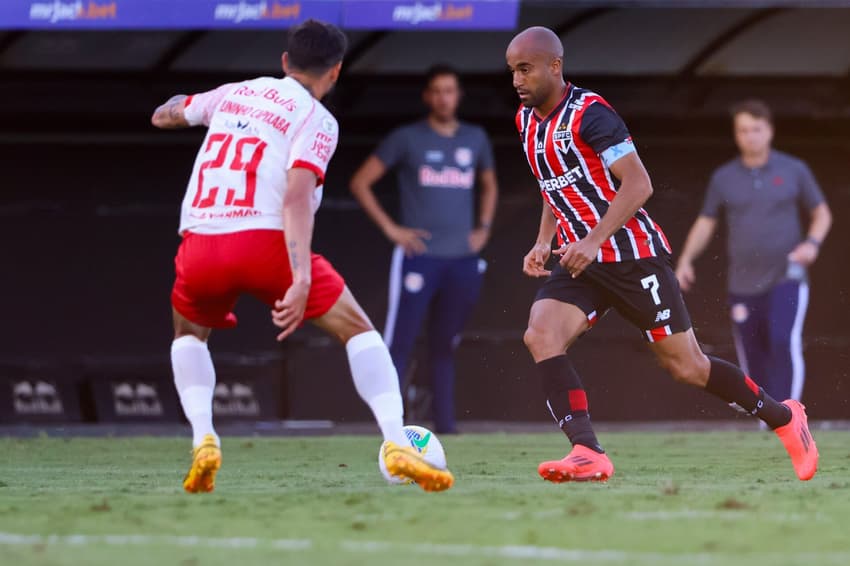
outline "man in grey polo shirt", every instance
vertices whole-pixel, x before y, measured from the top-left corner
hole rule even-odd
[[[691,229],[678,263],[676,273],[683,290],[688,291],[696,281],[693,262],[704,250],[714,234],[718,216],[723,210],[728,228],[728,286],[730,311],[739,363],[773,398],[801,398],[805,376],[801,336],[808,300],[807,268],[817,259],[819,249],[831,227],[831,213],[817,182],[807,165],[799,159],[771,148],[773,129],[771,110],[761,101],[748,100],[735,105],[732,110],[734,136],[741,156],[728,162],[713,173],[700,214]],[[800,225],[800,209],[808,215],[810,222],[805,236]]]
[[[434,430],[440,433],[456,433],[454,399],[454,368],[453,355],[458,336],[477,301],[483,272],[483,262],[478,255],[489,239],[498,193],[491,146],[483,128],[457,120],[456,112],[461,94],[457,72],[448,66],[438,65],[427,72],[423,100],[430,111],[426,118],[396,129],[385,138],[352,178],[351,190],[372,220],[396,246],[391,263],[388,314],[383,334],[401,378],[406,374],[416,339],[427,316],[428,359],[433,397]],[[375,197],[372,187],[386,172],[393,169],[396,173],[401,205],[398,223],[387,213]],[[476,207],[476,184],[479,189]]]

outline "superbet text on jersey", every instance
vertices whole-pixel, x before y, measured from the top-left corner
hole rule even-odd
[[[314,212],[320,204],[325,171],[338,143],[338,124],[328,110],[294,79],[264,77],[238,83],[224,85],[214,90],[187,98],[183,114],[190,125],[208,125],[208,132],[198,154],[182,205],[180,233],[219,234],[255,229],[283,229],[282,210],[289,169],[300,167],[313,171],[317,177],[317,187],[314,193]]]

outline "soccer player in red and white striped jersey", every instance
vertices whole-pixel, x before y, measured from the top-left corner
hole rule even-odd
[[[790,456],[798,477],[806,481],[816,474],[818,451],[809,431],[804,407],[796,401],[777,402],[733,364],[705,354],[698,347],[671,263],[671,250],[663,232],[642,207],[652,193],[652,185],[624,122],[600,95],[564,81],[562,71],[563,47],[557,35],[545,27],[532,27],[518,34],[507,47],[506,60],[521,102],[515,122],[530,167],[544,200],[537,240],[524,259],[523,270],[529,276],[546,278],[532,306],[525,341],[537,365],[549,410],[574,447],[564,459],[540,463],[538,471],[543,478],[553,482],[607,480],[614,472],[613,464],[600,446],[590,423],[587,398],[580,379],[565,352],[600,317],[613,307],[640,331],[659,361],[678,381],[699,387],[759,418],[775,430]],[[560,258],[550,271],[545,266],[552,252]],[[558,249],[551,251],[552,239],[557,235]]]

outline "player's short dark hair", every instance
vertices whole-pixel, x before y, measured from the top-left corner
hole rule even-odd
[[[765,120],[773,126],[773,115],[771,109],[764,101],[757,99],[747,99],[733,104],[730,109],[730,113],[733,119],[738,115],[742,113],[746,113],[756,118]]]
[[[425,73],[425,79],[424,88],[428,89],[431,85],[434,79],[441,76],[453,76],[460,85],[460,76],[457,70],[450,65],[444,63],[440,63],[431,66]]]
[[[342,60],[347,48],[347,39],[344,33],[335,25],[313,19],[309,19],[289,29],[287,45],[288,60],[292,67],[300,71],[315,74],[322,74]]]

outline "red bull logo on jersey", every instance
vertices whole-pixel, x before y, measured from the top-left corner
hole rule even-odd
[[[215,7],[214,16],[215,20],[239,23],[246,21],[271,20],[298,20],[301,15],[301,2],[281,3],[276,1],[269,3],[264,1],[256,2],[249,2],[241,1],[237,3],[218,3]]]
[[[419,185],[427,187],[470,189],[474,186],[474,170],[464,171],[455,167],[446,166],[438,170],[428,165],[424,165],[419,168]]]
[[[393,22],[401,22],[416,25],[421,23],[445,21],[465,21],[472,20],[474,16],[474,8],[472,4],[436,3],[425,3],[417,2],[413,4],[403,4],[394,7],[392,15]]]
[[[584,174],[580,166],[576,166],[565,173],[559,176],[549,179],[538,179],[541,191],[556,191],[574,184],[579,180],[584,179]]]
[[[53,2],[37,2],[30,4],[29,20],[46,21],[53,23],[64,21],[117,19],[117,5],[116,1],[108,2],[98,2],[91,0],[87,2],[78,1],[72,2],[64,2],[57,0]]]
[[[234,95],[253,97],[261,97],[274,103],[282,107],[289,112],[293,112],[297,107],[294,98],[282,96],[275,88],[265,88],[261,90],[254,90],[246,85],[242,85],[234,91]]]

